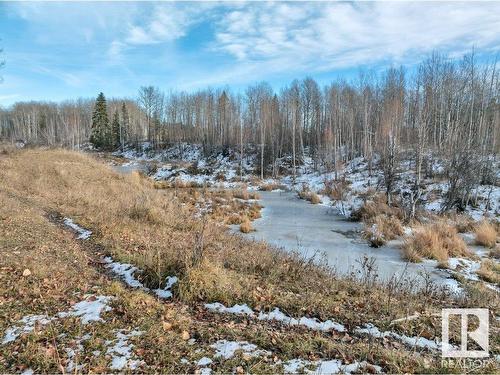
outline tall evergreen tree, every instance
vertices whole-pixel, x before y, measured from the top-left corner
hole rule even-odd
[[[127,140],[130,134],[130,123],[128,111],[128,110],[126,105],[124,101],[122,104],[121,111],[121,128],[120,145],[123,151],[123,145],[124,147],[125,140]]]
[[[93,114],[92,119],[92,123],[90,141],[96,148],[102,148],[106,149],[110,148],[111,144],[111,134],[109,121],[107,111],[107,106],[105,97],[102,91],[98,96],[96,100]]]
[[[112,136],[112,144],[113,148],[119,148],[121,144],[121,126],[119,118],[118,110],[115,110],[111,126]]]

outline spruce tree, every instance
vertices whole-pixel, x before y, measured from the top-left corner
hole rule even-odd
[[[97,97],[92,118],[92,126],[91,131],[90,142],[97,148],[105,149],[109,149],[111,145],[111,134],[108,117],[106,100],[102,91]]]
[[[119,117],[118,110],[115,110],[111,126],[112,134],[112,145],[115,149],[120,147],[121,141],[121,127]]]

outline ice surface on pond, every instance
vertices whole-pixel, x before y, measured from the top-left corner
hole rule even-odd
[[[288,251],[299,251],[304,257],[309,258],[314,256],[318,263],[327,264],[340,274],[348,274],[361,275],[362,269],[360,260],[366,257],[375,259],[379,280],[386,281],[393,277],[404,280],[409,287],[416,288],[423,280],[422,275],[426,273],[430,275],[431,279],[439,285],[447,285],[448,272],[436,268],[438,262],[431,260],[425,260],[421,263],[410,263],[403,260],[399,247],[400,243],[393,241],[376,249],[370,247],[359,235],[363,224],[350,221],[335,213],[332,208],[320,205],[312,205],[308,202],[298,199],[295,193],[290,192],[284,193],[260,192],[261,204],[265,207],[262,213],[262,218],[255,220],[252,224],[256,231],[243,236],[258,240],[262,240],[282,248]]]
[[[92,232],[89,230],[85,229],[74,223],[72,219],[68,218],[64,218],[64,224],[72,229],[76,232],[78,233],[78,237],[76,238],[85,240],[87,239],[91,236]]]

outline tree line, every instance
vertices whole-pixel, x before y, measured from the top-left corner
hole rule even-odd
[[[435,52],[410,74],[403,68],[389,68],[382,74],[362,73],[352,82],[341,80],[322,87],[313,79],[295,80],[277,92],[264,82],[249,86],[244,92],[234,93],[227,89],[205,89],[193,93],[173,92],[166,94],[156,87],[140,87],[136,100],[106,99],[102,93],[96,100],[82,99],[60,103],[22,102],[0,111],[0,137],[9,140],[22,139],[30,143],[78,148],[90,141],[97,147],[112,150],[126,145],[137,147],[147,140],[154,150],[185,142],[201,144],[206,155],[218,151],[253,149],[257,156],[256,168],[262,177],[279,175],[285,161],[293,174],[306,157],[311,157],[316,167],[338,172],[344,163],[356,157],[365,157],[371,165],[376,160],[382,168],[386,190],[391,193],[403,154],[411,159],[416,173],[415,188],[416,200],[422,176],[431,172],[432,156],[437,155],[445,161],[453,195],[452,204],[469,202],[471,191],[463,186],[473,184],[469,180],[491,182],[494,158],[499,148],[500,115],[499,96],[499,74],[495,63],[478,62],[473,53],[455,61]]]

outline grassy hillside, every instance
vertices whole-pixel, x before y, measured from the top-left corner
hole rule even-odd
[[[384,372],[447,372],[461,369],[443,369],[439,352],[408,345],[394,336],[378,338],[356,332],[356,328],[371,322],[381,330],[413,337],[441,338],[440,311],[441,307],[466,306],[490,308],[492,331],[490,340],[493,352],[499,352],[498,323],[495,319],[499,304],[498,295],[486,289],[469,288],[467,297],[456,301],[443,290],[430,285],[416,295],[409,292],[410,286],[397,284],[379,285],[372,282],[369,272],[360,280],[340,277],[293,254],[289,254],[260,243],[250,242],[230,233],[210,217],[193,214],[196,202],[185,200],[177,189],[164,189],[138,174],[122,175],[88,155],[61,150],[13,150],[4,148],[0,154],[0,230],[1,272],[0,335],[28,315],[59,316],[46,323],[36,323],[32,330],[0,346],[0,372],[16,372],[28,369],[38,372],[108,372],[113,370],[114,355],[113,346],[126,336],[131,349],[127,364],[129,370],[140,372],[190,372],[212,370],[216,372],[281,372],[286,361],[296,359],[311,361],[338,359],[346,364],[367,361],[358,371],[375,371],[378,364]],[[345,328],[344,332],[333,330],[316,331],[299,325],[291,326],[272,320],[260,320],[248,315],[220,314],[206,309],[204,303],[218,302],[228,306],[245,303],[256,312],[269,312],[276,308],[293,318],[307,317],[340,322]],[[163,288],[167,276],[176,276],[180,280],[172,287],[173,297],[167,300],[157,298],[145,289],[126,287],[103,263],[103,256],[111,256],[116,262],[129,263],[141,270],[134,275],[149,289]],[[109,311],[102,311],[101,319],[84,325],[81,318],[59,313],[74,310],[80,301],[95,302],[101,296],[109,296]],[[220,340],[247,341],[263,351],[259,354],[238,351],[230,359],[213,353]],[[81,240],[62,223],[65,217],[92,231],[91,239]],[[492,361],[482,372],[495,372],[499,366]],[[211,358],[211,363],[199,362],[202,357]],[[399,319],[417,314],[419,318]],[[212,193],[199,191],[200,196]]]

